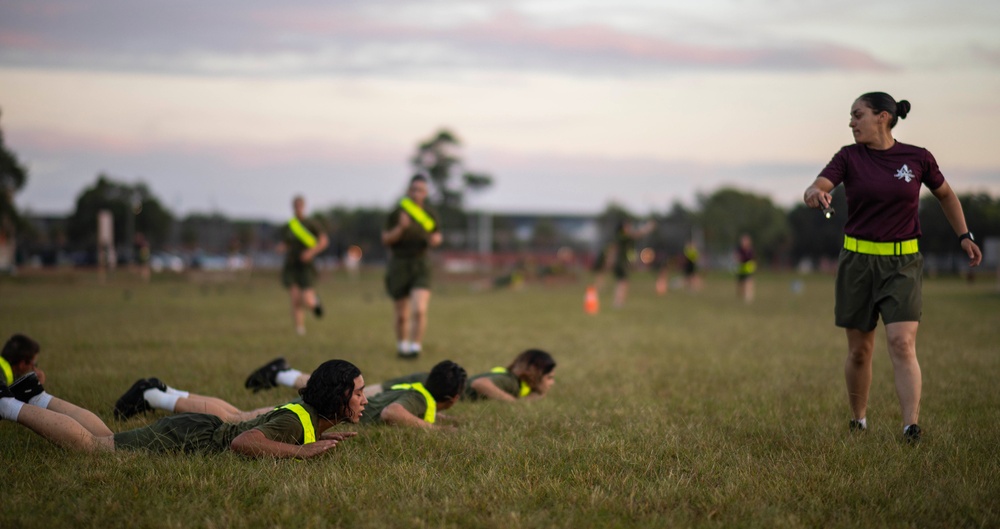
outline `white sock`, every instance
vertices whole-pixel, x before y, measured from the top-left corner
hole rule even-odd
[[[862,428],[867,428],[867,423],[866,418],[862,418],[858,420],[857,421],[861,424]]]
[[[51,401],[53,396],[43,391],[43,392],[31,398],[28,403],[34,406],[46,409]]]
[[[413,353],[420,353],[422,349],[421,344],[416,342],[412,342],[411,345],[410,351]]]
[[[172,395],[160,390],[156,388],[146,390],[143,394],[143,397],[149,405],[155,409],[159,409],[173,412],[177,402],[181,397],[178,395]]]
[[[397,351],[400,352],[405,353],[410,351],[410,342],[407,340],[401,340],[403,341],[399,341],[397,347]]]
[[[24,404],[14,398],[0,398],[0,419],[4,419],[16,422],[19,414]]]
[[[288,387],[295,387],[295,382],[297,378],[303,374],[301,371],[294,369],[287,369],[277,373],[276,378],[276,384]]]
[[[190,396],[190,392],[178,390],[167,385],[166,393],[172,395],[176,395],[182,398],[187,398]]]

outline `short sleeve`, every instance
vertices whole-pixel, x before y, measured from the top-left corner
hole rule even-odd
[[[846,148],[843,148],[835,154],[827,165],[818,175],[825,178],[833,183],[834,187],[843,182],[847,172],[847,157]]]
[[[416,391],[403,391],[400,395],[394,402],[399,404],[410,413],[422,420],[427,410],[427,403],[425,397],[420,393]]]
[[[384,230],[388,231],[394,228],[399,222],[399,218],[400,210],[397,208],[392,211],[386,218],[386,221],[384,226]]]
[[[930,152],[925,150],[925,154],[922,183],[930,189],[935,190],[945,183],[945,179],[934,156]]]
[[[290,444],[303,444],[304,440],[304,431],[301,423],[297,415],[294,412],[288,411],[285,413],[274,413],[270,419],[254,428],[263,433],[266,438],[273,441]]]

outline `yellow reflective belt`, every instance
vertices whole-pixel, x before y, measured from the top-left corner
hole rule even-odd
[[[308,412],[300,404],[291,403],[281,406],[275,409],[286,409],[295,413],[302,425],[304,434],[304,440],[303,444],[308,444],[316,441],[315,430]]]
[[[415,382],[411,384],[398,384],[391,386],[390,390],[414,390],[419,392],[425,397],[427,408],[423,419],[427,422],[432,424],[435,422],[436,414],[436,401],[425,387],[420,382]]]
[[[877,242],[858,239],[845,235],[844,248],[850,251],[863,254],[889,256],[896,255],[907,255],[919,252],[918,239],[912,239],[903,241],[889,242]]]
[[[433,218],[427,214],[424,210],[409,198],[407,197],[400,200],[400,205],[407,214],[416,221],[428,232],[432,232],[435,228],[436,224]]]
[[[0,369],[2,369],[5,380],[7,385],[9,386],[14,383],[13,376],[13,372],[11,367],[9,363],[4,358],[0,357]]]
[[[531,386],[524,381],[520,381],[519,397],[524,397],[531,393]],[[508,373],[507,369],[503,367],[495,367],[491,369],[491,373]]]
[[[751,274],[755,272],[756,268],[756,263],[754,260],[750,260],[740,264],[739,269],[740,274]]]
[[[298,240],[302,242],[307,248],[313,248],[317,243],[316,237],[300,222],[298,218],[292,218],[288,223],[289,227]]]

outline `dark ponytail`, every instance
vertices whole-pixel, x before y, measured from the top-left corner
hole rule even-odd
[[[889,126],[891,130],[897,123],[898,119],[905,119],[911,108],[910,102],[906,100],[895,101],[893,97],[886,93],[882,92],[870,92],[859,97],[858,100],[863,102],[872,109],[873,113],[877,115],[883,112],[889,112],[891,119]]]

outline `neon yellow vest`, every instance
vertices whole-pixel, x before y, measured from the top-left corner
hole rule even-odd
[[[0,370],[2,370],[5,381],[9,387],[14,382],[13,377],[13,373],[12,368],[8,362],[2,357],[0,357]]]
[[[308,248],[313,248],[317,243],[317,239],[301,222],[298,218],[293,218],[289,220],[288,225],[290,229],[297,239],[301,242]]]
[[[739,265],[739,273],[746,275],[754,273],[756,269],[756,265],[755,261],[751,259],[751,260],[744,262]]]
[[[684,247],[684,255],[692,262],[697,262],[699,257],[699,253],[697,249],[693,247]]]
[[[519,397],[524,397],[531,393],[531,387],[525,381],[521,380],[520,382]],[[503,367],[495,367],[491,369],[491,373],[508,373],[507,369]]]
[[[413,390],[417,391],[423,395],[426,401],[427,409],[423,418],[427,422],[432,424],[435,422],[436,414],[436,401],[425,387],[420,382],[415,382],[410,384],[398,384],[391,386],[390,390]]]
[[[308,444],[316,441],[315,430],[311,418],[309,414],[302,405],[294,403],[289,403],[275,409],[286,409],[291,411],[296,414],[303,428],[304,436],[304,440],[303,444]]]
[[[429,215],[419,206],[413,201],[407,197],[400,200],[400,206],[411,218],[417,222],[428,232],[432,232],[436,226],[434,219]]]

